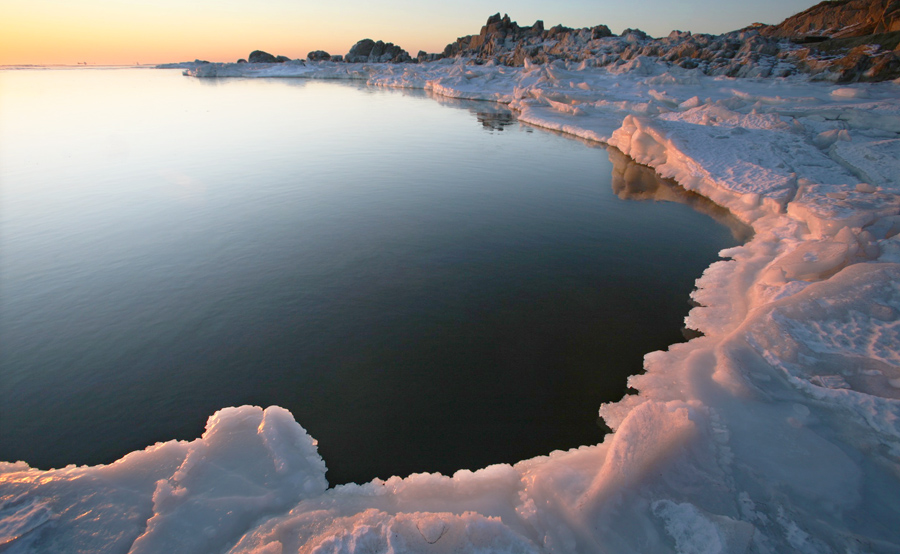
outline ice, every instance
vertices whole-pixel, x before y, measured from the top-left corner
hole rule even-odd
[[[276,407],[262,408],[246,407],[223,409],[209,419],[204,437],[193,441],[161,443],[131,454],[110,465],[93,467],[70,467],[43,472],[18,464],[0,465],[0,525],[11,529],[6,543],[15,549],[42,551],[88,552],[120,551],[139,552],[217,552],[236,541],[259,518],[285,511],[305,497],[319,495],[326,490],[325,467],[313,441],[286,410]],[[20,548],[21,537],[29,539]]]
[[[619,182],[640,171],[654,171],[726,208],[753,231],[745,244],[728,250],[699,277],[686,324],[704,336],[645,356],[645,372],[628,380],[637,393],[598,408],[612,432],[603,442],[516,463],[445,475],[423,474],[328,487],[314,440],[281,408],[230,407],[215,414],[199,440],[157,444],[107,466],[35,470],[22,463],[0,464],[0,550],[7,552],[515,552],[900,552],[900,116],[900,83],[837,85],[804,78],[736,79],[709,76],[644,57],[604,69],[585,62],[510,67],[467,64],[465,59],[417,64],[206,64],[187,70],[194,77],[271,77],[361,80],[371,85],[425,89],[435,97],[500,102],[516,113],[520,122],[615,146],[625,154],[613,154]],[[655,196],[655,191],[620,188],[616,193]]]
[[[37,538],[40,528],[52,520],[54,513],[47,507],[47,502],[27,493],[21,495],[5,498],[0,504],[0,546],[15,543],[24,545],[30,543],[32,539]]]

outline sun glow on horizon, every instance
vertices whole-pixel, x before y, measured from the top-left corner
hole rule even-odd
[[[559,24],[575,27],[607,24],[615,34],[627,27],[640,28],[655,36],[665,35],[674,28],[696,32],[724,32],[761,20],[772,24],[809,6],[809,0],[764,0],[749,6],[735,1],[728,9],[710,0],[691,0],[675,5],[658,0],[644,0],[640,6],[625,7],[610,0],[572,0],[551,4],[534,0],[525,0],[509,7],[476,0],[424,6],[409,0],[399,0],[373,5],[355,0],[344,0],[326,5],[293,0],[267,0],[251,6],[232,0],[198,0],[188,3],[171,0],[146,1],[80,0],[1,0],[4,16],[0,21],[0,65],[101,64],[150,64],[201,59],[212,61],[234,61],[257,49],[292,58],[304,58],[311,50],[324,50],[334,54],[346,54],[354,43],[363,38],[393,42],[415,56],[418,51],[439,52],[457,37],[477,33],[488,16],[495,12],[507,13],[522,25],[530,25],[539,18],[548,26]]]

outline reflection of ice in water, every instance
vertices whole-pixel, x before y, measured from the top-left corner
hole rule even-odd
[[[477,120],[482,123],[483,127],[487,130],[503,131],[505,127],[512,125],[515,121],[514,115],[510,111],[504,112],[480,111],[476,113]]]
[[[610,161],[613,165],[612,180],[612,191],[622,200],[647,200],[673,202],[685,204],[698,211],[707,215],[730,229],[734,238],[744,243],[753,236],[752,228],[740,221],[726,209],[699,195],[686,190],[673,181],[661,178],[652,168],[638,163],[615,148],[607,147]]]
[[[504,105],[491,102],[453,98],[430,93],[427,95],[433,100],[445,106],[461,109],[466,109],[475,116],[478,122],[482,124],[483,128],[488,131],[501,131],[517,122],[514,112]],[[403,89],[403,94],[414,94]]]

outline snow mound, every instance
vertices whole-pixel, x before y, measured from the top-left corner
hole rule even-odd
[[[108,466],[66,468],[44,472],[14,464],[0,465],[0,523],[8,530],[6,544],[17,547],[24,539],[38,551],[128,552],[216,552],[237,540],[252,523],[265,516],[283,512],[303,498],[322,494],[326,490],[325,467],[313,441],[285,409],[258,407],[225,408],[209,418],[205,434],[195,441],[161,443],[131,454]]]

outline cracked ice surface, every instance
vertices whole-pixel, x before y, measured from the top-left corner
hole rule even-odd
[[[280,77],[365,80],[370,85],[427,89],[441,96],[508,103],[522,122],[609,144],[728,209],[756,231],[749,243],[725,251],[699,278],[687,324],[705,336],[645,356],[645,373],[629,379],[639,393],[599,408],[613,432],[600,444],[450,476],[422,474],[328,488],[314,441],[282,408],[228,407],[210,418],[205,435],[193,441],[160,443],[105,466],[38,471],[20,462],[0,464],[0,550],[7,552],[578,552],[897,552],[900,548],[900,138],[900,83],[841,86],[795,79],[741,80],[709,77],[650,61],[607,70],[563,63],[515,68],[444,63],[389,65],[333,64],[209,64],[188,71],[198,77]]]

